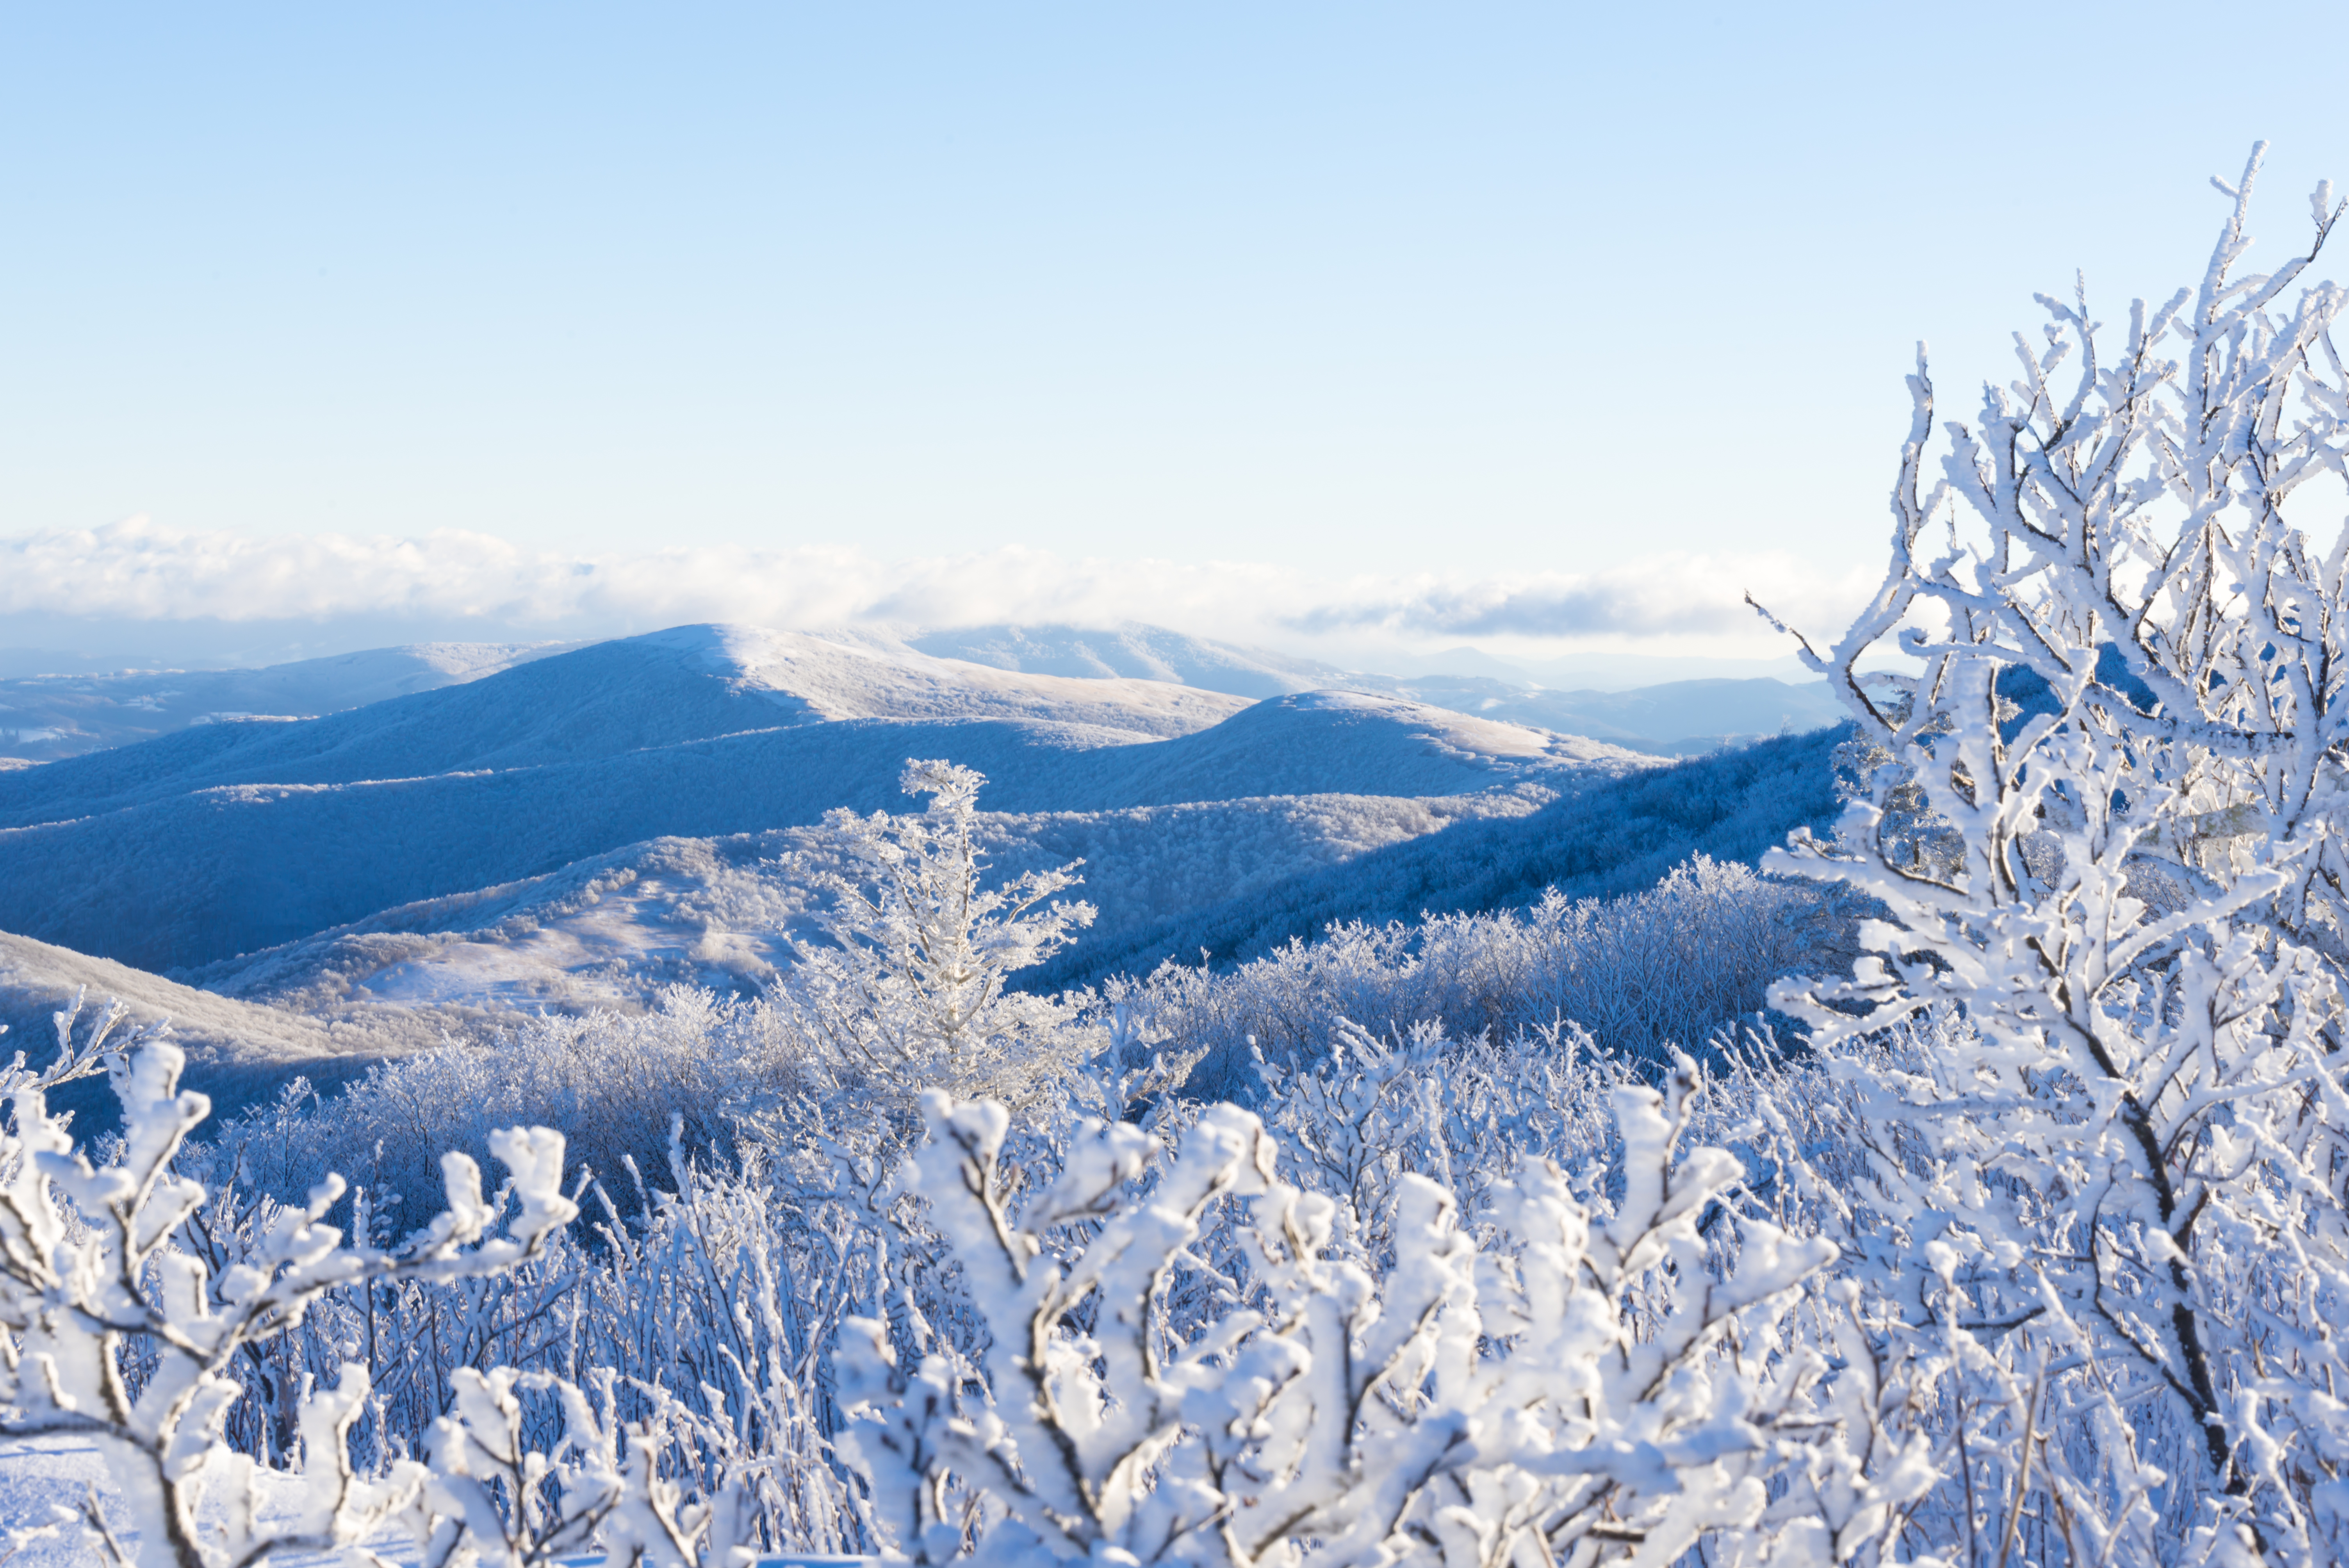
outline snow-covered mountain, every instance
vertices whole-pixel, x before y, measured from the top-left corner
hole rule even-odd
[[[822,831],[797,828],[709,839],[664,838],[591,857],[543,876],[394,908],[297,941],[182,973],[182,978],[213,992],[281,1007],[327,1013],[429,1006],[487,1019],[517,1009],[643,1008],[670,984],[754,991],[789,964],[788,937],[811,933],[812,872],[837,868]],[[994,873],[1006,876],[1085,861],[1081,896],[1100,912],[1087,940],[1115,940],[1176,910],[1218,904],[1462,822],[1516,818],[1540,809],[1549,792],[1528,789],[1423,799],[1335,795],[1279,797],[1087,812],[983,815],[980,828]]]
[[[1824,681],[1765,676],[1682,678],[1627,689],[1544,686],[1535,673],[1464,646],[1406,661],[1404,674],[1352,670],[1265,650],[1199,639],[1139,624],[1104,631],[1057,625],[990,626],[914,634],[910,644],[928,653],[1027,673],[1146,678],[1257,697],[1321,689],[1369,692],[1500,721],[1576,734],[1659,755],[1688,755],[1838,723],[1844,715]]]
[[[786,634],[743,628],[701,628],[724,642],[717,659],[748,693],[762,689],[803,699],[822,717],[965,716],[984,710],[1174,733],[1128,689],[1111,701],[1112,717],[1090,716],[1103,696],[1024,678],[1141,683],[1252,698],[1329,689],[1378,693],[1475,716],[1574,733],[1657,754],[1687,755],[1840,718],[1824,683],[1792,684],[1769,678],[1678,680],[1631,690],[1544,689],[1524,670],[1465,647],[1410,662],[1405,675],[1361,671],[1137,624],[1103,631],[1062,625],[1000,626],[896,633],[865,628]],[[441,643],[388,648],[254,669],[56,674],[0,680],[0,770],[89,754],[196,727],[331,715],[391,698],[470,683],[516,665],[591,645]],[[776,722],[753,706],[737,717],[751,728]],[[434,707],[433,723],[463,732],[465,720]],[[215,746],[245,753],[259,744],[248,734]],[[493,749],[534,738],[527,727],[493,743]],[[998,673],[992,702],[978,697],[988,680],[975,666]],[[691,627],[657,636],[690,640]],[[569,707],[558,695],[550,705],[556,716]]]
[[[406,695],[470,682],[526,662],[567,651],[579,644],[435,643],[387,648],[250,669],[204,670],[132,670],[31,676],[0,680],[0,761],[44,762],[142,741],[196,725],[266,717],[305,717],[329,714]]]
[[[1042,676],[939,658],[897,643],[702,626],[603,644],[513,667],[480,680],[303,722],[214,726],[0,777],[0,927],[156,970],[191,966],[285,943],[399,905],[542,875],[585,858],[659,836],[713,837],[811,823],[829,808],[905,809],[895,779],[908,756],[945,756],[990,775],[989,805],[1013,813],[1089,812],[1307,793],[1436,798],[1531,785],[1555,789],[1650,763],[1618,748],[1379,696],[1298,693],[1262,703],[1159,681]]]
[[[217,723],[18,773],[0,783],[0,829],[68,820],[225,786],[261,784],[330,785],[559,764],[750,731],[847,719],[1036,719],[1102,730],[1130,740],[1179,735],[1210,725],[1246,706],[1246,700],[1158,682],[1027,676],[931,657],[886,637],[772,633],[754,628],[702,625],[597,644],[515,665],[470,682],[396,697],[309,722]]]
[[[1104,631],[1061,624],[984,626],[918,633],[908,637],[911,645],[929,654],[1011,671],[1092,678],[1127,677],[1178,684],[1253,698],[1345,686],[1349,672],[1336,666],[1260,649],[1196,638],[1162,627],[1131,624]]]
[[[1343,918],[1506,901],[1528,874],[1599,889],[1663,868],[1693,846],[1727,853],[1810,810],[1782,781],[1736,782],[1764,760],[1665,769],[1657,737],[1760,734],[1833,721],[1816,694],[1772,681],[1700,681],[1632,693],[1557,692],[1461,667],[1405,677],[1366,676],[1149,628],[1003,627],[910,637],[874,629],[810,634],[707,624],[565,649],[405,649],[234,675],[250,709],[324,710],[318,717],[215,718],[125,746],[0,769],[0,1012],[36,1050],[47,1046],[46,1015],[79,985],[177,1020],[202,1086],[241,1105],[296,1072],[333,1083],[377,1060],[546,1008],[644,1007],[671,983],[754,990],[785,963],[829,850],[814,825],[827,809],[908,810],[895,783],[906,758],[944,757],[986,772],[986,842],[1002,875],[1081,860],[1099,923],[1052,973],[1071,981],[1206,947],[1233,957]]]
[[[294,1074],[305,1073],[323,1088],[343,1082],[376,1061],[439,1044],[444,1026],[462,1021],[456,1015],[328,1006],[310,1010],[266,1006],[191,987],[140,969],[16,935],[0,934],[0,1051],[45,1061],[56,1047],[54,1016],[81,994],[87,1000],[75,1037],[82,1039],[109,1000],[123,1004],[129,1028],[170,1020],[171,1037],[188,1052],[191,1078],[214,1098],[216,1112],[229,1116],[269,1094]],[[51,1094],[50,1103],[111,1119],[117,1109],[103,1076]]]

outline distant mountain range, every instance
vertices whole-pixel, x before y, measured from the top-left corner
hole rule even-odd
[[[1291,794],[1439,797],[1526,784],[1559,789],[1585,774],[1651,766],[1648,757],[1597,742],[1372,695],[1305,692],[1258,702],[1160,681],[1030,675],[936,658],[895,645],[706,625],[608,643],[512,666],[478,680],[313,720],[214,725],[0,776],[0,928],[156,970],[191,966],[293,940],[393,906],[546,873],[576,860],[654,837],[721,835],[811,823],[829,808],[905,809],[895,780],[907,756],[946,756],[990,776],[990,805],[1014,812],[1095,811]]]
[[[1102,631],[1059,625],[998,626],[905,634],[850,628],[812,634],[817,642],[887,657],[914,671],[977,665],[1011,676],[1141,681],[1254,699],[1319,689],[1371,692],[1482,717],[1574,733],[1661,755],[1686,755],[1838,720],[1839,711],[1822,682],[1708,676],[1624,688],[1617,661],[1560,660],[1554,666],[1516,666],[1465,647],[1426,657],[1405,676],[1361,671],[1137,624]],[[388,699],[473,682],[519,665],[593,645],[438,643],[382,649],[254,669],[74,671],[0,679],[0,770],[16,762],[60,760],[217,723],[324,717]],[[945,705],[959,713],[974,672],[965,668],[944,683],[958,693]],[[860,681],[842,694],[852,709],[873,701]],[[823,717],[848,717],[809,692]],[[772,654],[787,660],[789,634],[760,634],[786,640]],[[902,699],[889,716],[918,717]],[[1594,676],[1588,686],[1571,684],[1576,673]]]
[[[252,669],[199,670],[91,670],[67,656],[38,660],[50,673],[27,672],[0,681],[0,754],[32,761],[47,761],[138,742],[193,726],[262,717],[310,717],[475,679],[582,645],[437,643],[387,648]]]
[[[1024,673],[1172,681],[1212,690],[1258,697],[1314,689],[1376,693],[1463,713],[1583,736],[1659,755],[1690,755],[1841,722],[1842,710],[1822,680],[1786,683],[1773,677],[1693,677],[1626,688],[1619,683],[1578,687],[1464,647],[1427,657],[1414,675],[1391,675],[1356,670],[1190,637],[1161,628],[1133,626],[1104,632],[1066,627],[1002,625],[921,634],[912,644],[928,653]],[[1557,660],[1550,676],[1613,668],[1603,660]]]
[[[1692,850],[1743,858],[1825,810],[1825,741],[1772,742],[1668,767],[1669,756],[1835,723],[1825,691],[1764,680],[1692,680],[1627,692],[1554,692],[1507,672],[1369,676],[1154,628],[996,627],[904,636],[867,629],[813,634],[709,624],[578,646],[433,645],[250,671],[0,681],[0,700],[93,748],[0,770],[0,1016],[22,1041],[79,984],[181,1018],[204,1072],[238,1104],[314,1059],[321,1078],[541,1008],[643,1007],[670,983],[756,990],[787,962],[826,842],[812,827],[827,809],[910,810],[895,782],[907,757],[944,757],[988,773],[986,841],[1001,873],[1080,860],[1101,920],[1042,979],[1083,983],[1172,956],[1239,959],[1340,920],[1521,902],[1552,881],[1596,892],[1651,880]]]

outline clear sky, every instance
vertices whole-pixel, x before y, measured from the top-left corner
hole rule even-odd
[[[879,563],[1017,548],[1059,560],[1248,563],[1298,583],[1337,572],[1497,582],[1530,573],[1641,572],[1666,552],[1779,556],[1781,573],[1847,573],[1878,563],[1912,342],[1934,339],[1949,411],[1961,413],[2042,290],[2084,268],[2106,318],[2190,278],[2224,210],[2204,181],[2273,139],[2261,232],[2296,242],[2314,178],[2349,173],[2349,124],[2323,65],[2339,48],[2338,8],[2263,5],[2236,38],[2206,5],[1627,6],[1326,5],[0,5],[0,541],[147,517],[160,530],[245,539],[469,531],[554,555],[847,550]]]

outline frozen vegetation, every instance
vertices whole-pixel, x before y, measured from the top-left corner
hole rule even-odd
[[[837,865],[833,838],[819,826],[708,839],[660,839],[579,861],[545,876],[395,908],[295,942],[189,971],[185,978],[216,992],[315,1012],[351,1003],[420,1006],[641,1009],[676,984],[755,994],[790,962],[790,940],[823,900],[811,878]],[[1010,875],[1083,861],[1086,896],[1099,912],[1087,945],[1176,911],[1278,887],[1292,878],[1466,822],[1512,819],[1540,810],[1546,791],[1502,791],[1454,797],[1286,796],[1092,812],[979,815],[974,829],[998,872]]]
[[[1427,797],[1552,789],[1652,765],[1653,759],[1600,743],[1360,693],[1307,693],[1258,703],[1163,683],[1017,675],[820,639],[686,627],[545,659],[486,679],[300,724],[219,726],[0,777],[0,928],[152,969],[185,968],[295,940],[409,903],[471,892],[660,836],[709,837],[812,823],[833,806],[899,806],[895,777],[908,754],[943,755],[989,775],[993,805],[1014,813],[1109,811],[1306,793]]]
[[[219,1119],[160,1028],[71,1006],[0,1081],[0,1436],[48,1448],[0,1460],[17,1557],[213,1566],[354,1546],[419,1563],[735,1564],[779,1547],[942,1563],[1894,1565],[2322,1566],[2349,1557],[2349,1091],[2341,798],[2349,542],[2311,540],[2283,517],[2293,490],[2349,460],[2349,377],[2330,348],[2340,290],[2242,266],[2251,170],[2201,283],[2103,333],[2062,300],[1971,421],[1940,421],[1920,362],[1883,587],[1847,632],[1805,655],[1841,698],[1851,727],[1665,769],[1365,694],[1279,697],[1160,741],[1060,738],[991,780],[944,747],[774,841],[647,842],[591,868],[404,912],[219,973],[221,983],[323,986],[363,937],[486,939],[495,922],[561,923],[663,876],[768,923],[754,991],[675,985],[642,1005],[525,1018]],[[1057,985],[1102,918],[1050,831],[1179,832],[1171,795],[1259,756],[1282,784],[1308,745],[1359,777],[1459,779],[1418,799],[1557,792],[1265,883],[1257,923],[1214,904],[1221,962],[1102,970],[1089,988]],[[119,1133],[59,1119],[56,1097],[104,1077]],[[962,736],[968,723],[823,717],[774,734],[895,723],[897,738]],[[1098,790],[1042,818],[1033,790]],[[2344,211],[2317,192],[2317,245]],[[1869,668],[1890,643],[1914,673]]]

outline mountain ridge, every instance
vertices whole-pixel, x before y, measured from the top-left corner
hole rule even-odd
[[[1361,694],[1302,694],[1247,706],[1223,722],[1171,738],[1042,719],[845,719],[792,724],[526,766],[339,782],[255,780],[163,791],[111,809],[0,829],[0,927],[157,971],[188,967],[284,943],[400,904],[532,876],[625,844],[667,836],[709,837],[812,823],[827,809],[905,810],[895,782],[907,757],[945,757],[991,776],[990,804],[1005,812],[1091,811],[1299,793],[1443,797],[1531,783],[1568,789],[1579,776],[1653,766],[1653,759],[1604,745]],[[20,774],[0,776],[0,806],[9,804]]]

